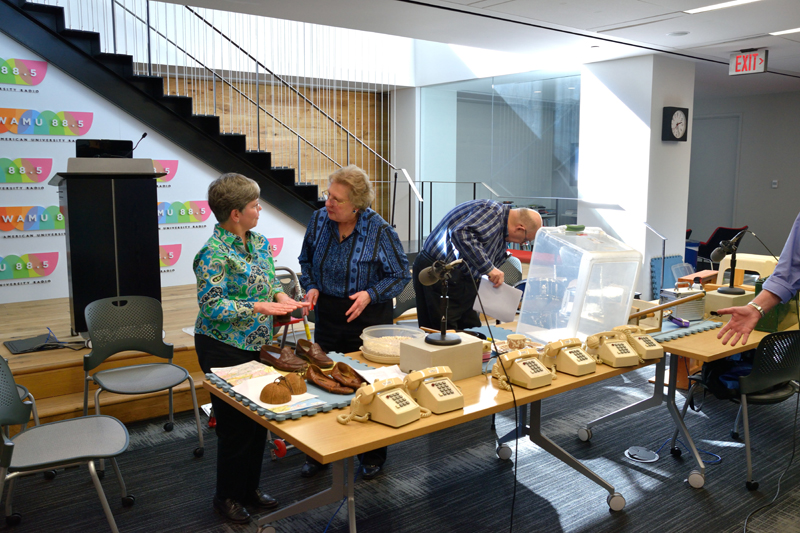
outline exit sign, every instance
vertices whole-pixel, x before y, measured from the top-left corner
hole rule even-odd
[[[729,64],[729,76],[738,75],[760,73],[766,72],[767,68],[768,49],[753,49],[753,50],[736,53],[730,55]]]

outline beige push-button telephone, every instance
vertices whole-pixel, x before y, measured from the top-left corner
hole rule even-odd
[[[533,389],[552,384],[553,374],[547,368],[538,358],[538,351],[534,348],[524,348],[526,349],[512,351],[498,356],[498,360],[493,367],[492,374],[499,382],[500,389],[511,390],[507,381],[528,389]]]
[[[612,328],[616,331],[621,331],[625,333],[629,344],[634,348],[642,361],[662,358],[664,354],[664,350],[653,337],[645,333],[642,327],[631,325],[625,325]]]
[[[592,335],[587,338],[586,343],[589,353],[598,355],[602,362],[612,367],[620,367],[635,366],[639,364],[639,356],[633,347],[627,342],[625,333],[620,331],[607,331]]]
[[[451,380],[452,372],[448,366],[440,366],[412,372],[405,377],[406,388],[420,407],[429,409],[432,413],[439,414],[462,408],[464,407],[464,398],[460,390]]]
[[[352,418],[360,422],[365,422],[370,419],[396,428],[430,415],[430,411],[426,409],[421,409],[406,390],[404,381],[397,377],[383,380],[377,380],[371,385],[362,385],[357,391],[351,402],[349,415],[339,415],[336,420],[346,425]]]
[[[596,361],[594,357],[585,352],[582,348],[582,342],[577,338],[569,338],[549,343],[544,348],[544,353],[550,357],[556,357],[556,366],[557,370],[574,376],[580,376],[592,373],[596,371]]]

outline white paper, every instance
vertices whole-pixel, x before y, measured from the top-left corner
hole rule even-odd
[[[294,410],[303,409],[317,405],[325,405],[325,402],[321,400],[314,400],[318,397],[310,393],[306,393],[299,395],[292,395],[290,401],[284,404],[268,404],[261,401],[260,396],[261,392],[266,385],[275,381],[282,374],[276,373],[272,373],[266,375],[254,378],[244,381],[233,387],[234,391],[247,398],[258,405],[276,413],[289,412]]]
[[[381,367],[369,370],[357,369],[353,369],[370,384],[374,383],[377,380],[384,380],[396,377],[403,379],[407,374],[401,371],[398,365],[392,365],[394,366]]]
[[[494,288],[493,284],[489,281],[487,277],[483,276],[480,281],[478,292],[480,299],[476,298],[473,309],[479,313],[483,312],[487,315],[496,319],[502,322],[512,322],[516,320],[516,314],[523,292],[503,282],[498,288]],[[481,301],[483,304],[483,311],[480,305]]]

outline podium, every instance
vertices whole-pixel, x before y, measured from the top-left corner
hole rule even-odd
[[[161,301],[158,222],[158,207],[156,178],[165,174],[154,172],[152,159],[108,158],[69,158],[66,172],[57,173],[48,184],[58,186],[60,208],[65,217],[67,261],[72,334],[86,336],[87,328],[84,311],[89,303],[102,298],[129,295],[148,296]]]

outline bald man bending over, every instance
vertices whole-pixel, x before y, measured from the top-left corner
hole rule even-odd
[[[439,329],[441,322],[441,305],[442,283],[437,283],[431,286],[423,286],[419,280],[419,272],[437,261],[449,263],[462,258],[464,262],[454,268],[448,286],[449,304],[447,322],[447,329],[463,329],[480,326],[478,315],[472,308],[477,294],[473,280],[477,285],[481,276],[486,275],[496,288],[504,282],[504,273],[498,268],[507,260],[506,242],[525,243],[532,241],[542,224],[541,216],[534,210],[522,208],[518,209],[490,200],[472,200],[459,205],[446,215],[427,238],[413,265],[413,279],[416,296],[418,320],[421,327]]]

